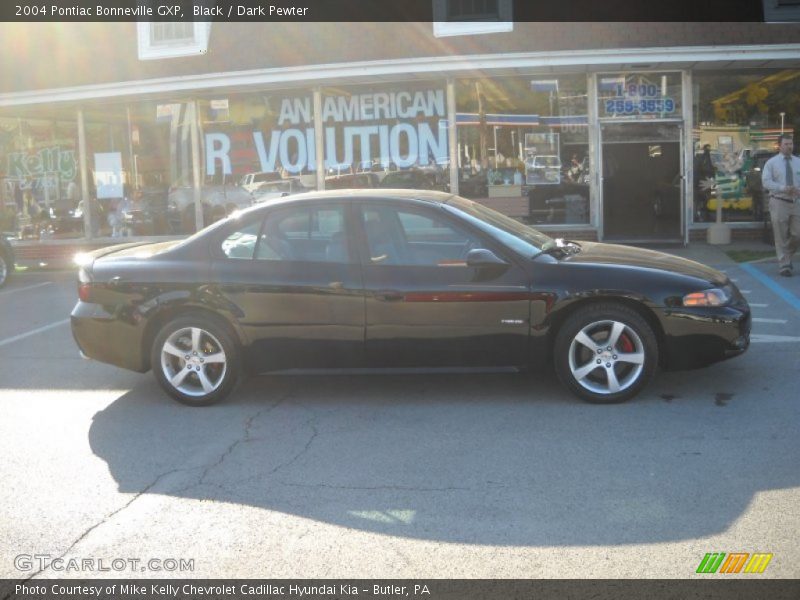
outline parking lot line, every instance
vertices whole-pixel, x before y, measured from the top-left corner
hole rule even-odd
[[[788,321],[785,319],[763,318],[757,317],[753,317],[752,320],[753,322],[766,323],[784,324]]]
[[[9,295],[16,292],[28,290],[52,284],[53,282],[48,281],[20,288],[13,289],[7,290],[0,292],[0,296]]]
[[[800,342],[800,337],[776,335],[762,334],[752,334],[750,339],[751,343],[796,343]]]
[[[64,320],[49,324],[39,328],[11,337],[0,340],[0,347],[14,342],[43,332],[65,324],[69,323],[71,319],[64,319]]]
[[[761,283],[772,291],[796,309],[800,311],[800,299],[791,292],[771,279],[756,267],[748,263],[744,263],[740,267],[754,277]]]

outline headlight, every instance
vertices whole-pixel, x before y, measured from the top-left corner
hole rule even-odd
[[[691,293],[684,296],[682,300],[684,306],[722,306],[728,303],[731,299],[731,293],[728,289],[715,288]]]

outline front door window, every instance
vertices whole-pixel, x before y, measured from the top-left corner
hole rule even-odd
[[[363,221],[369,249],[370,264],[400,265],[430,267],[466,266],[466,256],[470,249],[481,248],[481,241],[476,237],[457,228],[443,218],[426,212],[416,212],[408,210],[397,210],[387,207],[370,207],[363,210]]]

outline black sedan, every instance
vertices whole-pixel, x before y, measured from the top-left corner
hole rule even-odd
[[[213,404],[231,393],[241,374],[302,368],[473,367],[532,368],[551,364],[564,385],[584,400],[597,403],[621,402],[635,396],[658,369],[695,368],[743,353],[748,348],[751,318],[748,304],[725,274],[695,262],[653,251],[598,243],[556,240],[474,202],[441,192],[404,190],[342,190],[292,196],[238,212],[182,241],[124,245],[98,250],[81,258],[77,304],[72,313],[72,332],[84,356],[143,373],[152,368],[161,387],[178,401],[196,406]]]

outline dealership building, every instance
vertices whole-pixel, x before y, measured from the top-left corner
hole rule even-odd
[[[718,218],[730,225],[734,238],[760,235],[764,218],[759,166],[776,150],[777,135],[800,129],[800,25],[781,21],[796,18],[791,2],[764,9],[765,23],[540,23],[507,21],[502,0],[493,21],[356,23],[3,23],[0,89],[0,176],[5,230],[25,231],[31,237],[82,236],[84,230],[35,232],[41,209],[63,215],[96,197],[103,209],[89,235],[108,235],[107,217],[126,196],[143,212],[169,211],[172,220],[156,216],[131,234],[166,235],[243,204],[242,180],[264,182],[247,190],[288,189],[360,187],[426,187],[453,191],[530,223],[547,233],[601,241],[686,243],[705,238],[709,225]]]

